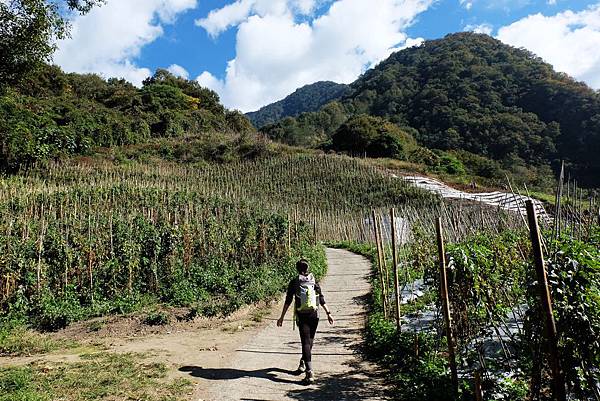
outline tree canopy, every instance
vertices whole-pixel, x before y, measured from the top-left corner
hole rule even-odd
[[[45,62],[49,61],[55,49],[56,41],[65,38],[69,32],[69,25],[64,14],[70,11],[86,13],[94,6],[103,2],[105,0],[73,0],[57,1],[35,0],[10,0],[8,1],[0,1],[0,90],[10,84],[18,81]]]
[[[232,132],[241,134],[255,131],[252,125],[240,112],[227,110],[220,103],[217,93],[200,86],[197,82],[176,77],[164,70],[159,70],[139,88],[122,79],[105,80],[95,74],[65,74],[59,67],[46,65],[31,74],[28,79],[10,87],[5,94],[0,96],[0,169],[13,170],[27,164],[71,154],[89,154],[94,148],[141,143],[153,138],[177,137],[215,132]]]
[[[264,107],[257,111],[246,114],[256,128],[260,128],[266,125],[275,123],[284,118],[289,117],[295,117],[304,112],[310,112],[317,111],[324,106],[333,100],[339,99],[348,93],[350,89],[348,85],[340,84],[328,81],[322,81],[297,89],[294,93],[279,101]]]
[[[383,119],[366,115],[359,115],[350,118],[338,128],[332,137],[331,148],[337,151],[352,153],[359,155],[366,155],[370,157],[386,157],[398,159],[406,159],[409,151],[416,148],[416,142],[410,134],[403,131],[395,125]]]

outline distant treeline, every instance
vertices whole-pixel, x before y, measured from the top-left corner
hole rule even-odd
[[[266,125],[275,123],[286,117],[295,117],[304,112],[308,112],[317,111],[330,102],[338,99],[350,93],[350,88],[348,85],[340,84],[328,81],[321,81],[303,87],[298,89],[293,93],[285,98],[272,104],[263,107],[258,111],[247,113],[246,114],[255,127],[260,128]]]

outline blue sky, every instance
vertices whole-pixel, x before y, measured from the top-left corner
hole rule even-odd
[[[281,98],[300,86],[324,79],[349,83],[367,68],[387,57],[391,52],[457,31],[470,30],[491,34],[506,43],[531,50],[561,70],[600,89],[600,40],[600,2],[585,0],[496,0],[182,0],[108,0],[106,5],[83,17],[74,17],[72,39],[61,42],[54,61],[68,71],[99,73],[105,77],[121,76],[137,84],[158,68],[170,68],[174,72],[216,90],[228,107],[249,111]]]

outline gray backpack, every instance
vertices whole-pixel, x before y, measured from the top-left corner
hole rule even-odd
[[[315,291],[316,281],[312,273],[307,276],[299,275],[299,287],[296,296],[299,301],[299,305],[296,312],[302,313],[306,313],[316,311],[318,307],[316,289]]]

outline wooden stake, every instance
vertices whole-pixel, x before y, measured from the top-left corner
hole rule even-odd
[[[385,247],[383,240],[382,227],[382,218],[380,217],[377,223],[379,235],[379,243],[381,248],[382,260],[382,268],[384,276],[385,302],[387,308],[387,312],[386,319],[389,318],[390,305],[389,302],[389,272],[387,266],[386,254]]]
[[[474,378],[475,396],[476,401],[483,401],[483,397],[481,381],[481,375],[480,371],[476,371],[475,374]]]
[[[395,304],[396,308],[395,312],[397,331],[399,333],[401,332],[400,315],[400,301],[399,286],[398,269],[397,248],[397,244],[395,218],[395,210],[393,207],[390,212],[391,220],[392,242],[392,252],[394,280],[395,298]]]
[[[317,226],[316,213],[314,213],[313,216],[313,245],[316,246],[318,241],[317,240]]]
[[[560,234],[561,212],[561,204],[562,192],[564,184],[564,161],[562,161],[561,166],[561,170],[557,187],[555,203],[556,203],[555,214],[555,238],[558,238]]]
[[[375,239],[377,248],[378,258],[378,267],[381,286],[382,296],[382,301],[384,312],[384,316],[387,320],[387,297],[386,291],[385,278],[383,270],[383,258],[381,245],[379,241],[379,233],[376,214],[373,209],[372,214]]]
[[[454,345],[452,331],[452,327],[448,289],[444,243],[442,228],[441,218],[438,217],[436,223],[436,229],[439,259],[440,279],[440,293],[442,301],[442,306],[448,346],[448,355],[452,378],[453,389],[455,393],[458,393],[458,377]]]
[[[288,236],[287,241],[288,255],[291,255],[291,226],[292,222],[291,221],[291,217],[289,213],[288,214],[288,221],[287,232]]]
[[[553,381],[553,393],[555,401],[566,401],[565,379],[562,371],[558,354],[558,342],[556,326],[553,314],[551,298],[544,261],[540,236],[536,212],[532,200],[526,202],[527,213],[533,250],[536,272],[545,324],[546,332],[550,354],[550,363],[552,371]]]

